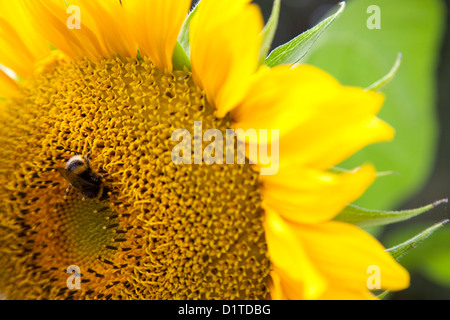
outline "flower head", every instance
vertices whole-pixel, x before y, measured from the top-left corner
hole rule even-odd
[[[219,1],[201,0],[190,22],[189,35],[191,69],[176,70],[172,59],[181,27],[189,8],[190,0],[111,1],[68,1],[67,5],[76,5],[82,14],[80,29],[67,27],[67,7],[63,0],[3,2],[0,19],[1,43],[0,63],[15,71],[21,80],[16,81],[3,74],[0,78],[0,93],[7,98],[0,105],[0,266],[0,290],[10,298],[162,299],[175,298],[292,298],[373,298],[367,287],[367,267],[377,265],[383,274],[382,289],[405,289],[409,280],[408,274],[375,239],[354,225],[331,220],[349,203],[359,197],[375,178],[375,170],[370,164],[343,174],[329,169],[368,144],[391,139],[394,130],[375,116],[384,102],[381,94],[357,88],[343,86],[323,71],[309,65],[264,67],[258,64],[263,21],[259,8],[248,0]],[[246,156],[254,163],[176,164],[172,161],[173,131],[182,127],[192,132],[195,121],[202,121],[203,131],[214,128],[226,135],[227,129],[279,129],[279,152],[278,173],[271,175],[260,174],[266,163],[261,157]],[[89,155],[89,165],[109,191],[105,198],[85,198],[75,184],[65,197],[69,182],[59,171],[74,154]],[[77,265],[81,272],[80,291],[67,288],[67,267]],[[265,147],[262,136],[238,138],[249,146]],[[272,135],[265,146],[278,144]]]

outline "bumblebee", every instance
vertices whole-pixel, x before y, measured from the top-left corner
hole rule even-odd
[[[102,177],[94,172],[90,166],[88,156],[75,155],[68,160],[64,168],[58,168],[58,170],[65,179],[70,183],[66,191],[66,197],[72,186],[80,191],[84,198],[103,200],[107,198],[109,189],[104,184]]]

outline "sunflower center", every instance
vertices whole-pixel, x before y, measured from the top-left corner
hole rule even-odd
[[[19,297],[112,298],[177,299],[206,298],[268,298],[267,284],[270,267],[263,229],[257,173],[247,164],[175,164],[172,159],[172,151],[178,142],[170,139],[175,129],[187,129],[194,138],[194,121],[202,121],[202,130],[219,129],[226,137],[226,129],[231,128],[230,120],[217,118],[213,108],[207,104],[204,94],[193,82],[189,72],[176,71],[170,74],[162,73],[145,57],[141,60],[106,59],[95,62],[84,60],[72,63],[56,63],[23,85],[21,98],[0,105],[0,210],[1,218],[0,241],[8,253],[0,252],[0,262],[6,271],[0,276],[0,285],[8,290],[7,295]],[[104,183],[111,192],[106,200],[82,199],[80,189],[72,188],[67,199],[64,195],[69,182],[55,169],[63,167],[74,153],[85,154],[89,152],[91,168],[99,175],[105,175]],[[66,289],[67,267],[75,264],[81,269],[81,290]]]

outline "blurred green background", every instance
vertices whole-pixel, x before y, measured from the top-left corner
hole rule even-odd
[[[398,74],[384,91],[387,100],[379,116],[395,127],[397,134],[393,142],[368,147],[342,165],[351,168],[369,159],[380,171],[394,170],[397,174],[381,177],[356,204],[373,209],[405,209],[419,207],[450,196],[450,129],[447,125],[450,121],[450,33],[447,10],[450,1],[430,0],[348,0],[345,11],[325,32],[304,61],[319,66],[332,74],[343,84],[367,87],[387,73],[394,63],[397,52],[403,52],[402,63]],[[391,299],[450,299],[450,224],[448,224],[399,261],[411,272],[411,285],[409,289],[387,295]],[[273,45],[275,47],[286,42],[316,24],[324,17],[335,11],[338,1],[324,0],[282,0],[279,24]],[[428,227],[449,217],[448,206],[444,204],[418,217],[374,231],[385,246],[390,247],[406,240]],[[381,29],[369,30],[365,24],[370,15],[366,11],[367,7],[374,4],[380,6]],[[256,0],[262,9],[266,21],[271,12],[273,0]]]

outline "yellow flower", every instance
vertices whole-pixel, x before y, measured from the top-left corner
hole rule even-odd
[[[202,0],[190,24],[190,58],[192,70],[174,70],[172,58],[178,35],[190,5],[188,0],[57,1],[18,1],[0,3],[0,63],[16,72],[19,82],[1,72],[0,93],[5,99],[0,105],[0,290],[7,298],[88,299],[177,299],[189,298],[257,299],[356,299],[373,298],[367,287],[368,267],[376,265],[381,269],[381,289],[398,290],[408,287],[409,275],[372,236],[353,225],[331,220],[347,205],[359,197],[375,178],[375,171],[371,164],[339,175],[329,169],[367,144],[392,139],[393,129],[376,117],[384,99],[379,93],[343,86],[325,72],[308,65],[268,67],[257,67],[263,21],[259,8],[248,0],[219,1]],[[203,129],[216,128],[225,134],[227,129],[279,129],[279,169],[276,175],[262,175],[263,159],[254,159],[258,164],[175,164],[170,155],[176,143],[170,138],[175,129],[186,128],[192,132],[194,121],[202,121]],[[73,188],[64,196],[69,182],[58,172],[75,153],[87,155],[96,177],[102,175],[107,192],[103,199],[84,198],[78,189]],[[81,272],[79,290],[69,288],[67,268],[77,266]],[[67,12],[67,6],[76,5],[80,12],[79,21]],[[68,28],[69,18],[80,23],[81,28]],[[245,141],[263,147],[262,137]]]

